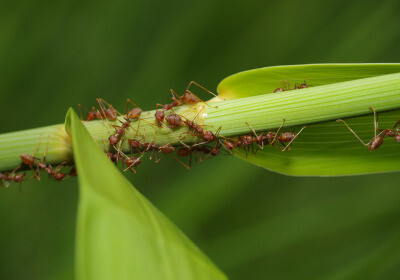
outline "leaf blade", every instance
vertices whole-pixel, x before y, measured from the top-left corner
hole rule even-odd
[[[282,153],[279,149],[268,146],[258,152],[256,156],[250,155],[246,157],[238,153],[234,154],[248,162],[279,173],[297,176],[336,176],[388,172],[400,170],[400,164],[395,158],[400,155],[399,144],[393,139],[385,139],[384,144],[378,149],[371,152],[358,141],[343,124],[330,121],[317,124],[305,129],[293,143],[293,150]],[[312,86],[319,86],[400,72],[400,64],[323,64],[319,65],[306,65],[271,67],[245,71],[226,78],[217,86],[220,97],[228,99],[254,96],[271,92],[278,87],[280,82],[284,79],[288,80],[293,87],[295,81],[301,83],[304,79]],[[370,115],[357,117],[346,120],[353,129],[367,142],[374,136],[373,123],[373,117]],[[396,110],[388,112],[379,113],[379,127],[383,129],[391,129],[400,117],[400,111]],[[288,91],[274,94],[288,95],[293,92]],[[295,127],[299,131],[301,126]]]
[[[77,279],[226,279],[225,275],[180,231],[161,213],[137,191],[131,185],[127,179],[121,174],[96,145],[74,111],[70,110],[67,116],[66,127],[72,138],[75,159],[79,175],[80,191],[79,211],[78,212],[76,273]]]

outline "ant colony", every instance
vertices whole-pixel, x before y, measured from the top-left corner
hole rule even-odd
[[[189,90],[192,86],[196,86],[210,94],[216,95],[197,83],[192,81],[181,96],[171,89],[171,104],[157,104],[153,120],[150,121],[142,116],[142,109],[129,99],[126,103],[126,111],[124,115],[119,112],[110,104],[101,98],[97,99],[98,108],[92,106],[89,110],[80,104],[78,104],[82,120],[83,118],[81,108],[87,112],[85,121],[99,120],[107,124],[114,131],[109,133],[108,139],[102,139],[104,144],[107,157],[116,164],[121,163],[123,171],[129,171],[135,174],[138,166],[142,163],[144,155],[150,154],[149,158],[157,163],[168,155],[174,159],[186,168],[190,170],[194,156],[195,162],[207,160],[219,155],[231,155],[235,153],[244,157],[248,157],[250,153],[255,156],[259,150],[267,146],[273,147],[277,146],[280,151],[285,152],[291,150],[292,144],[307,126],[302,127],[297,133],[290,131],[281,131],[285,123],[284,118],[279,128],[275,131],[256,132],[249,122],[245,122],[251,133],[229,138],[221,135],[221,127],[212,131],[198,121],[200,109],[192,119],[177,113],[174,109],[183,105],[195,105],[200,103],[213,108],[217,108],[203,101]],[[43,171],[50,178],[57,181],[61,181],[77,175],[76,167],[64,161],[55,166],[47,163],[46,158],[49,142],[48,138],[43,158],[35,157],[41,138],[32,154],[20,154],[21,164],[12,171],[0,174],[0,186],[9,186],[12,181],[21,185],[22,181],[34,178],[40,181]],[[360,138],[347,124],[344,120],[338,119],[337,122],[342,122],[357,139],[372,152],[381,146],[385,137],[392,137],[400,143],[400,120],[390,129],[378,129],[377,114],[371,106],[374,115],[375,135],[368,143],[364,143]],[[156,128],[164,128],[172,134],[175,140],[165,144],[158,144],[154,141],[157,134],[147,143],[144,135],[138,136],[138,129],[141,121],[148,123]],[[306,81],[296,85],[291,89],[288,80],[283,80],[272,93],[281,93],[287,91],[304,89],[309,87]],[[182,141],[181,135],[189,134],[198,140],[190,146]],[[174,136],[173,131],[187,126],[187,131],[181,133],[180,137]],[[32,171],[33,175],[26,179],[26,173],[17,172],[23,167]],[[129,151],[122,149],[123,143],[127,143]]]

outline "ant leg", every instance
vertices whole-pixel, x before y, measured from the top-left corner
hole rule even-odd
[[[258,136],[255,131],[252,127],[248,122],[245,122],[250,128],[253,132],[257,139]],[[258,146],[260,147],[259,143]]]
[[[12,177],[14,175],[16,171],[18,171],[21,167],[21,165],[17,166],[10,174]]]
[[[271,143],[272,146],[276,140],[279,133],[279,132],[283,126],[285,122],[285,119],[283,119],[283,120],[280,127],[279,128],[275,134],[275,135]]]
[[[363,142],[359,136],[352,130],[344,120],[340,119],[339,119],[335,121],[338,122],[340,121],[343,122],[346,126],[353,134],[364,146],[368,146],[369,144],[368,142],[367,144]]]
[[[400,125],[400,118],[393,127],[392,131],[393,129],[394,131],[396,127]]]
[[[37,174],[31,164],[30,166],[29,166],[33,173],[35,178],[39,181],[40,181],[40,177],[39,168],[37,165],[37,170],[38,174]],[[39,159],[33,156],[36,154],[36,153],[40,144],[42,136],[42,134],[40,134],[39,140],[36,146],[32,155],[32,157],[35,159]]]
[[[172,96],[172,100],[177,100],[175,99],[179,100],[180,96],[172,89],[170,89],[170,92]]]
[[[212,108],[218,108],[218,106],[212,106],[207,103],[207,102],[201,99],[196,95],[196,96],[200,101],[204,103],[208,106]],[[187,90],[186,92],[193,94],[191,91]]]
[[[172,130],[166,125],[165,126],[163,123],[162,128],[167,128],[175,137],[181,144],[187,148],[188,148],[190,147],[179,139],[181,138],[176,137]]]
[[[185,167],[190,170],[191,168],[191,163],[190,166],[187,165],[177,158],[173,156],[170,156],[177,161]]]
[[[159,151],[156,155],[156,158],[155,163],[157,163],[163,159],[167,154],[164,154],[162,157],[158,158]]]
[[[96,99],[102,112],[104,118],[108,121],[108,117],[107,119],[105,112],[104,111],[105,107],[104,104],[106,104],[110,110],[111,109],[115,110],[119,115],[123,117],[123,115],[110,104],[105,101],[105,100],[101,98],[98,98]]]
[[[204,87],[202,86],[198,83],[194,81],[193,81],[189,82],[189,83],[185,91],[185,92],[190,90],[188,89],[193,85],[195,85],[207,92],[215,96],[216,97],[218,96],[212,92]]]
[[[90,111],[86,109],[83,105],[79,104],[78,105],[79,110],[80,114],[80,118],[82,122],[83,121],[83,117],[81,108],[85,109],[88,113]]]
[[[156,112],[158,109],[158,107],[164,107],[164,105],[162,104],[157,103],[156,106]]]
[[[105,100],[101,98],[97,98],[97,101],[100,107],[104,109],[104,104],[105,104],[110,108],[114,109],[120,116],[124,116],[110,104],[105,101]]]
[[[129,103],[130,103],[134,105],[136,107],[140,109],[140,107],[136,105],[133,101],[128,98],[127,101],[127,110],[126,110],[128,113]]]
[[[369,108],[373,111],[374,115],[374,135],[376,138],[377,134],[378,126],[378,121],[376,112],[374,108],[372,107]]]
[[[283,150],[284,152],[286,149],[290,150],[290,147],[292,143],[305,128],[309,127],[310,126],[306,126],[302,127],[300,131],[296,134],[295,135],[293,139],[287,144]]]

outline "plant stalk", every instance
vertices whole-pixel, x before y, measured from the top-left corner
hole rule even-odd
[[[231,100],[221,100],[216,98],[208,102],[176,107],[175,112],[186,118],[204,126],[203,128],[215,132],[220,128],[220,135],[230,137],[251,132],[247,122],[257,131],[273,130],[279,127],[285,118],[284,128],[289,127],[330,121],[342,118],[354,117],[372,113],[370,106],[378,112],[400,109],[400,73],[397,73],[315,87],[278,93],[268,93],[261,95]],[[47,148],[46,162],[53,164],[73,161],[71,142],[63,124],[4,134],[0,135],[0,171],[12,170],[21,164],[20,154],[25,153],[31,154],[36,150],[35,156],[42,159]],[[190,144],[202,142],[202,138],[191,134],[186,126],[176,128],[168,127],[164,121],[163,127],[158,126],[154,117],[155,111],[143,112],[139,120],[132,121],[131,126],[127,131],[122,145],[117,147],[128,154],[131,150],[126,139],[134,138],[141,141],[154,142],[160,145],[169,143],[175,145]],[[104,150],[110,149],[107,138],[116,131],[112,125],[120,125],[125,120],[121,116],[119,121],[110,122],[103,120],[84,122],[85,126],[96,141]]]

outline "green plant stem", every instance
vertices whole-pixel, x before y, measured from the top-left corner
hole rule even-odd
[[[392,74],[303,89],[271,94],[265,94],[252,97],[220,101],[216,99],[206,105],[201,103],[192,106],[186,105],[176,109],[176,112],[203,125],[206,130],[216,131],[221,127],[220,135],[229,137],[250,132],[247,122],[257,131],[277,129],[285,118],[285,127],[309,124],[368,114],[372,112],[370,107],[375,108],[376,112],[400,109],[400,73]],[[63,124],[4,134],[0,135],[0,171],[11,170],[20,164],[20,154],[25,153],[32,154],[40,139],[40,144],[35,156],[42,158],[48,142],[47,162],[54,164],[72,160],[72,150],[68,134],[65,132]],[[178,137],[184,143],[189,144],[202,141],[200,137],[189,135],[187,126],[168,129],[165,125],[161,127],[157,126],[154,116],[155,111],[143,112],[141,119],[132,122],[132,128],[128,130],[125,138],[137,138],[142,141],[152,141],[160,145],[168,143],[179,145]],[[107,150],[108,137],[116,131],[110,124],[120,125],[120,122],[109,123],[108,121],[101,120],[97,121],[85,122],[86,127],[99,145]],[[126,153],[130,151],[127,141],[124,141],[120,149]]]

